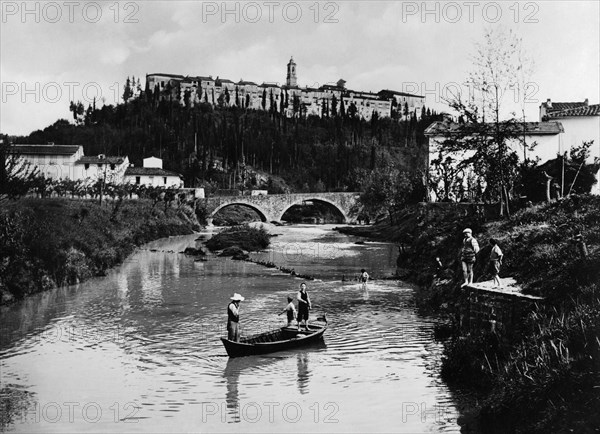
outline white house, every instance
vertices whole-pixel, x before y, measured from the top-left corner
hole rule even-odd
[[[514,128],[520,139],[508,140],[508,146],[517,153],[522,161],[526,158],[534,160],[539,157],[541,163],[554,158],[559,154],[562,147],[563,136],[564,130],[562,122],[552,121],[554,122],[527,122],[523,124],[515,124]],[[443,142],[454,135],[464,134],[463,129],[469,128],[469,125],[446,121],[436,121],[430,125],[425,129],[424,133],[429,139],[429,146],[430,162],[438,156]],[[493,124],[487,124],[490,131],[493,130]],[[527,144],[527,148],[522,145],[522,139]]]
[[[19,155],[24,162],[29,163],[31,167],[37,167],[41,175],[55,180],[62,179],[67,179],[74,180],[78,179],[75,169],[75,162],[83,156],[83,146],[56,145],[52,142],[47,144],[14,144],[9,149],[10,153]]]
[[[522,162],[526,158],[534,160],[539,157],[540,164],[556,157],[561,152],[564,129],[561,122],[527,122],[523,124],[516,124],[515,126],[519,139],[509,140],[507,144],[519,157]],[[429,156],[428,160],[430,180],[436,185],[430,185],[430,198],[434,201],[439,199],[434,192],[442,189],[443,175],[439,166],[432,163],[441,157],[455,168],[458,163],[471,157],[475,152],[470,150],[450,153],[443,151],[442,143],[454,135],[463,136],[470,126],[469,124],[460,124],[446,120],[435,122],[428,126],[424,133],[429,140]],[[467,191],[473,188],[479,181],[472,170],[464,170],[459,176],[462,190]],[[494,124],[486,124],[492,133]],[[523,139],[528,147],[522,145]]]
[[[50,143],[45,145],[35,144],[37,145],[16,144],[9,147],[9,152],[20,156],[23,161],[38,168],[40,174],[48,178],[56,180],[62,179],[95,181],[104,177],[107,182],[118,183],[123,182],[125,171],[129,164],[128,157],[118,157],[101,155],[95,156],[84,156],[83,146],[57,145]]]
[[[123,182],[126,170],[129,164],[128,157],[107,156],[103,154],[96,156],[81,156],[75,163],[75,167],[76,179],[90,179],[92,182],[103,178],[106,182],[118,184]]]
[[[168,187],[180,188],[184,187],[181,175],[175,172],[169,171],[162,168],[162,159],[154,157],[150,157],[143,160],[143,167],[127,167],[125,174],[125,182],[132,183],[131,184],[170,188]]]
[[[551,121],[560,121],[564,129],[564,134],[562,134],[561,146],[559,153],[569,152],[573,147],[580,146],[584,142],[593,141],[590,151],[590,156],[587,163],[591,163],[600,158],[600,104],[589,105],[587,99],[582,102],[568,103],[560,102],[554,103],[549,99],[540,105],[540,119]],[[592,193],[596,194],[600,194],[600,170],[595,177],[599,181],[594,185]]]

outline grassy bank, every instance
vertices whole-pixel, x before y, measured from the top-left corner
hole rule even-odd
[[[398,264],[406,270],[405,277],[419,283],[421,287],[416,296],[420,306],[446,316],[451,325],[445,329],[442,375],[449,384],[475,389],[480,396],[479,404],[468,418],[464,418],[466,431],[483,432],[584,432],[595,432],[600,423],[600,198],[591,196],[573,196],[560,202],[534,206],[515,213],[510,219],[491,221],[476,213],[466,216],[450,211],[444,216],[424,214],[416,208],[396,217],[397,226],[379,225],[373,228],[358,228],[359,234],[398,242],[404,250]],[[453,322],[464,301],[459,287],[462,275],[458,257],[462,228],[471,227],[482,248],[477,259],[474,278],[487,280],[485,267],[489,256],[488,238],[496,238],[505,254],[501,276],[513,276],[527,293],[543,296],[547,300],[508,334],[460,330]],[[436,256],[443,266],[437,267]]]
[[[31,294],[58,286],[77,283],[93,276],[102,275],[109,268],[121,263],[136,247],[152,240],[172,235],[188,234],[199,227],[193,211],[189,206],[170,207],[156,206],[149,200],[124,201],[116,210],[113,202],[105,202],[101,207],[96,201],[76,200],[62,198],[44,199],[27,198],[6,203],[0,212],[0,303],[7,303]]]

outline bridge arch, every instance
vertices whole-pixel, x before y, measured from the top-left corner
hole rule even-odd
[[[255,204],[240,200],[235,200],[230,202],[225,203],[218,206],[211,212],[210,211],[209,220],[211,223],[215,215],[221,210],[227,207],[237,205],[244,206],[250,208],[256,212],[260,217],[262,222],[267,222],[271,221],[269,213],[267,212],[259,206]]]
[[[333,201],[322,197],[316,196],[305,196],[284,206],[282,210],[277,217],[278,222],[282,220],[283,216],[288,210],[294,206],[301,205],[305,202],[309,201],[314,202],[326,203],[334,208],[342,215],[343,221],[345,223],[349,222],[349,217],[341,206]]]

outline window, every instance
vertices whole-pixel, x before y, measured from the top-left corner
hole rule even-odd
[[[141,180],[140,176],[136,176],[135,181],[135,182],[138,186],[141,182]]]
[[[166,186],[167,182],[167,177],[163,177],[163,182]]]
[[[88,170],[90,166],[90,165],[89,163],[85,163],[84,166],[85,170]]]

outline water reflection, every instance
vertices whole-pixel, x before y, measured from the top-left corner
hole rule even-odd
[[[38,402],[80,402],[82,397],[103,407],[103,424],[91,426],[82,419],[24,424],[14,417],[7,421],[9,431],[31,432],[100,430],[104,432],[119,432],[133,428],[137,431],[227,431],[226,422],[236,423],[239,431],[394,431],[413,432],[457,430],[455,420],[445,420],[439,426],[416,415],[400,427],[397,422],[402,403],[416,399],[430,406],[445,404],[451,419],[456,414],[452,396],[438,378],[435,364],[440,358],[441,346],[432,340],[433,320],[419,316],[414,306],[411,289],[394,281],[375,280],[363,291],[357,282],[340,283],[341,274],[351,275],[363,266],[382,276],[395,266],[395,246],[382,244],[355,245],[350,238],[320,228],[278,228],[278,242],[294,244],[294,255],[283,249],[267,253],[288,262],[274,262],[319,277],[309,285],[316,316],[326,312],[330,324],[323,343],[266,356],[228,359],[219,338],[223,333],[227,303],[232,292],[241,292],[246,298],[243,308],[243,328],[253,331],[281,327],[281,317],[277,317],[287,295],[296,293],[300,281],[288,274],[251,263],[213,257],[208,261],[199,263],[179,252],[195,244],[195,236],[165,240],[141,250],[103,278],[93,279],[80,285],[51,291],[0,309],[0,359],[3,384],[28,393],[9,392],[14,405],[31,409],[30,395]],[[111,407],[114,403],[139,405],[135,427],[114,423]],[[327,401],[339,404],[339,424],[314,426],[317,415],[322,423]],[[304,417],[292,426],[281,413],[286,403],[301,404]],[[260,403],[265,416],[257,422],[249,421],[252,403]],[[275,422],[270,422],[265,404],[276,398],[280,404],[275,413]],[[221,412],[215,415],[199,414],[201,403],[213,403]],[[327,243],[335,243],[335,248],[327,249]]]
[[[226,393],[225,398],[228,416],[230,417],[230,422],[240,423],[240,376],[244,374],[250,377],[254,375],[260,375],[273,369],[273,365],[282,360],[282,358],[275,356],[270,357],[252,356],[251,357],[229,358],[223,372],[223,376],[226,381]]]
[[[232,417],[233,422],[239,422],[239,387],[240,369],[242,369],[240,359],[229,359],[226,365],[223,375],[226,381],[226,386],[227,390],[226,395],[227,414]]]
[[[299,352],[297,356],[297,367],[298,371],[297,376],[297,382],[299,391],[302,395],[308,393],[309,378],[310,376],[308,364],[309,355],[304,352]]]

